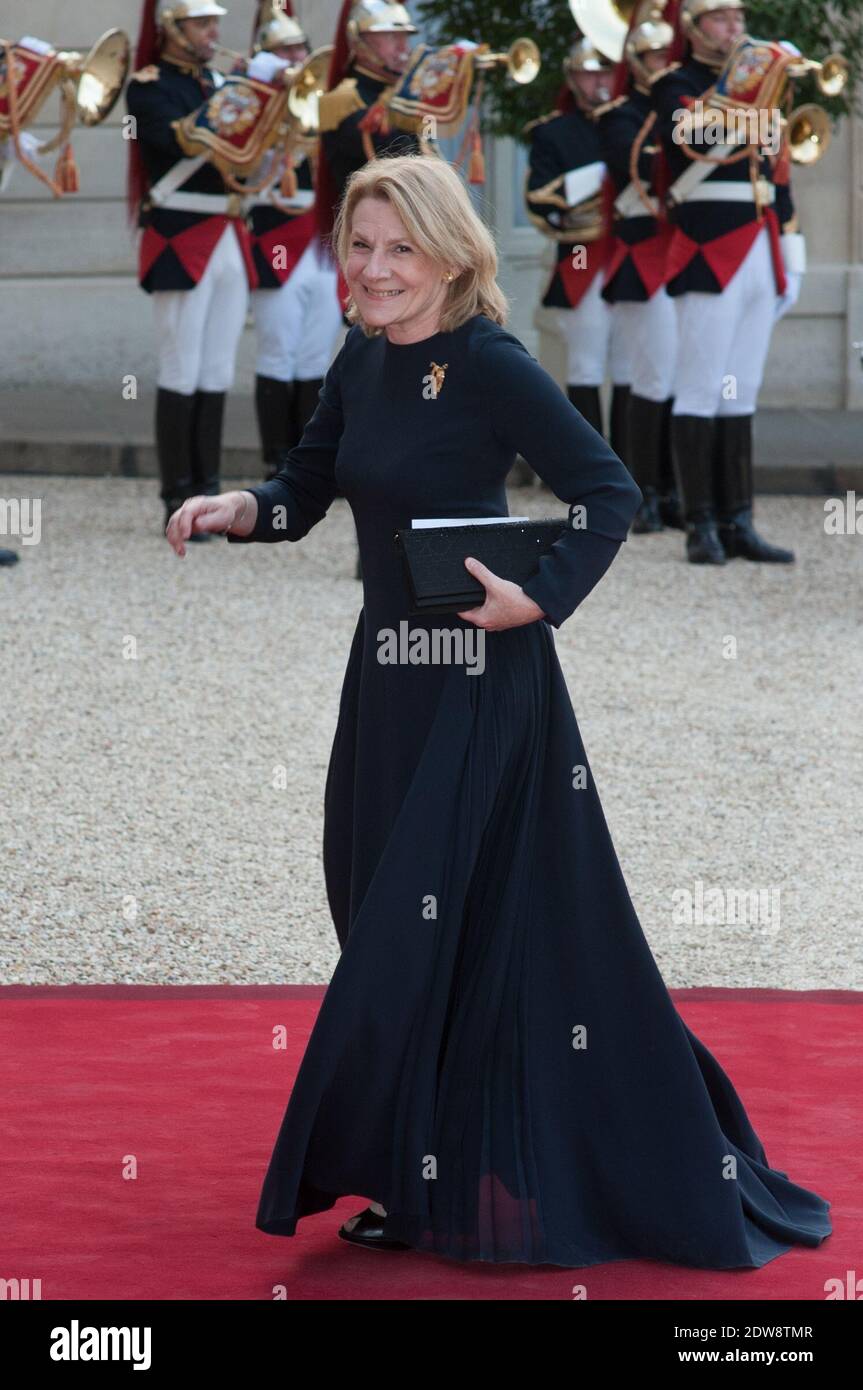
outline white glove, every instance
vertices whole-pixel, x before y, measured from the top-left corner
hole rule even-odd
[[[786,278],[786,291],[776,302],[774,323],[778,321],[797,301],[806,267],[806,248],[805,237],[799,233],[783,233],[780,238]]]
[[[17,152],[12,137],[0,142],[0,194],[4,193],[10,182],[17,160]],[[38,152],[42,142],[29,131],[22,131],[19,135],[19,143],[22,153],[35,163],[39,158]]]
[[[802,281],[802,274],[786,271],[786,292],[776,300],[774,323],[778,321],[796,302],[798,298]]]
[[[18,46],[24,48],[41,55],[49,54],[53,51],[51,45],[45,41],[31,36],[24,36],[19,41]]]
[[[246,75],[254,79],[268,83],[272,83],[280,72],[291,65],[288,61],[268,52],[262,51],[254,56],[250,61],[246,70]]]

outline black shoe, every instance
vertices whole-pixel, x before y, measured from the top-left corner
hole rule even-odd
[[[570,401],[594,429],[603,434],[600,388],[596,386],[585,386],[569,384],[567,388],[567,396]]]
[[[727,556],[731,558],[743,558],[754,561],[773,563],[793,563],[796,559],[793,551],[769,543],[761,537],[752,524],[751,509],[745,508],[732,517],[720,520],[718,527],[718,534]]]
[[[720,539],[714,519],[687,523],[686,555],[690,563],[724,565],[726,561],[726,552]]]
[[[386,1249],[391,1250],[411,1248],[407,1243],[383,1237],[383,1226],[385,1219],[368,1207],[348,1220],[338,1231],[339,1237],[351,1243],[373,1249]]]
[[[15,551],[4,548],[0,550],[0,566],[11,566],[19,562],[19,555]]]
[[[660,532],[664,529],[658,496],[653,488],[642,487],[644,498],[630,527],[633,534],[640,534]]]

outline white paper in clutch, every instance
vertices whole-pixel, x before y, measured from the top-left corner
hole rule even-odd
[[[526,516],[494,516],[490,517],[431,518],[412,519],[411,528],[426,528],[442,526],[476,525],[507,522],[527,522],[530,518]]]

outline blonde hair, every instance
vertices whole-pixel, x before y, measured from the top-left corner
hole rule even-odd
[[[462,178],[448,162],[436,155],[409,154],[377,157],[351,174],[334,223],[332,243],[343,273],[347,264],[355,209],[361,198],[372,197],[389,203],[400,219],[409,238],[436,264],[456,269],[455,279],[448,285],[440,322],[440,332],[451,332],[478,313],[503,326],[508,318],[508,303],[496,280],[498,261],[494,238],[475,210]],[[359,323],[367,337],[377,336],[384,330],[367,325],[351,295],[345,313],[350,323]]]

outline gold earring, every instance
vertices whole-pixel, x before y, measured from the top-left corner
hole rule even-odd
[[[443,278],[447,283],[451,282],[455,278],[453,272],[448,272]]]

